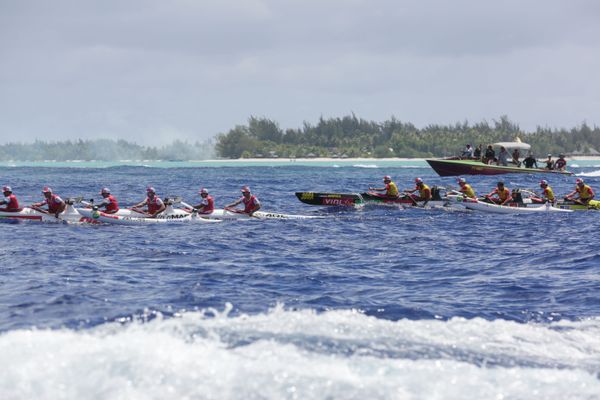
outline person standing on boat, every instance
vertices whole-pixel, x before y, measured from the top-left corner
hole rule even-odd
[[[555,202],[555,196],[552,189],[549,185],[547,181],[548,180],[543,180],[540,182],[540,186],[543,190],[541,196],[543,200],[552,204],[556,203]]]
[[[554,168],[554,162],[552,159],[552,155],[550,154],[548,154],[548,157],[545,162],[546,164],[546,165],[545,169],[549,170],[553,170]]]
[[[565,196],[565,200],[570,200],[576,203],[583,205],[588,205],[589,201],[593,199],[595,195],[593,190],[590,186],[585,184],[584,180],[581,178],[576,178],[576,187],[574,191],[569,194]],[[573,197],[578,194],[577,198]]]
[[[496,157],[495,152],[492,145],[488,145],[488,146],[485,152],[484,158],[484,162],[485,164],[489,164],[492,162],[496,161]]]
[[[510,190],[504,186],[504,181],[499,181],[496,188],[488,194],[483,196],[495,204],[504,205],[508,203],[513,200]],[[491,197],[495,195],[498,197]]]
[[[48,207],[47,211],[43,210],[37,210],[40,211],[46,212],[49,214],[54,214],[57,219],[60,213],[64,211],[66,204],[58,195],[52,193],[52,189],[48,187],[44,187],[42,190],[45,200],[41,202],[33,204],[32,207],[36,208],[41,207],[45,205]]]
[[[467,144],[461,155],[461,158],[464,159],[472,159],[474,156],[474,150],[470,144]]]
[[[564,171],[566,167],[567,163],[567,162],[564,157],[565,157],[564,154],[559,154],[559,157],[554,164],[554,169],[560,171]]]
[[[224,207],[226,210],[236,212],[241,212],[243,211],[231,209],[240,204],[244,204],[244,208],[243,212],[251,216],[257,211],[259,210],[261,206],[259,201],[256,196],[252,195],[249,186],[244,186],[241,191],[242,193],[242,197],[236,201]]]
[[[529,152],[527,156],[523,161],[523,163],[525,166],[525,168],[533,168],[535,164],[535,169],[539,168],[537,162],[537,161],[533,153]]]
[[[109,214],[113,214],[119,211],[119,208],[117,200],[110,192],[110,189],[105,187],[101,190],[100,194],[104,199],[95,207],[100,208],[105,208],[105,213]]]
[[[214,200],[212,196],[210,196],[208,191],[206,188],[202,188],[198,193],[200,194],[201,198],[201,202],[193,207],[199,214],[209,214],[213,213],[214,209]]]
[[[385,195],[377,195],[379,196],[391,198],[396,198],[399,196],[399,192],[397,186],[391,179],[391,177],[386,175],[385,177],[384,175],[383,181],[385,185],[385,187],[381,188],[377,188],[369,187],[369,190],[374,191],[381,191],[379,192],[385,191]]]
[[[458,178],[458,183],[460,186],[459,192],[463,193],[466,197],[475,199],[476,198],[476,194],[474,190],[471,186],[472,185],[468,184],[464,178]]]
[[[482,153],[482,144],[479,144],[476,149],[475,149],[473,154],[473,158],[478,159],[478,160],[481,159]]]
[[[521,163],[519,159],[520,157],[520,152],[518,148],[515,148],[512,153],[512,163],[513,163],[519,167],[521,166]]]
[[[133,206],[134,209],[142,207],[146,205],[148,210],[144,211],[152,217],[156,217],[156,215],[164,211],[166,207],[163,201],[157,196],[153,187],[148,187],[146,191],[147,191],[147,198],[141,202]]]
[[[9,186],[3,186],[3,194],[5,198],[2,200],[0,200],[0,205],[6,205],[6,207],[0,208],[0,211],[9,212],[16,212],[21,210],[19,206],[18,200],[16,196],[12,192],[12,188]]]
[[[508,160],[509,154],[505,147],[501,146],[500,148],[500,152],[499,152],[497,165],[506,166],[508,166]]]
[[[432,193],[430,187],[425,184],[421,178],[416,178],[415,181],[416,187],[411,190],[405,190],[404,192],[409,194],[409,196],[416,205],[420,201],[424,201],[425,205],[432,197]],[[418,196],[413,194],[416,191],[420,192]]]

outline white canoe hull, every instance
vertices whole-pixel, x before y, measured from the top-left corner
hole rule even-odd
[[[85,209],[92,211],[90,215],[93,220],[98,222],[123,225],[141,225],[156,224],[179,223],[203,223],[222,222],[219,220],[213,220],[202,218],[196,213],[190,213],[186,210],[173,208],[172,205],[167,205],[166,210],[154,217],[150,218],[146,214],[135,212],[137,211],[126,209],[120,210],[116,213],[110,214],[95,210]]]
[[[130,209],[119,209],[115,214],[109,214],[105,213],[103,214],[125,217],[148,218],[148,215],[142,212],[138,212],[134,210]],[[181,215],[186,216],[191,214],[187,210],[172,208],[172,207],[167,209],[161,214],[177,215]],[[91,208],[77,208],[76,210],[83,216],[89,218],[93,218],[95,210]]]
[[[267,219],[314,219],[323,218],[320,216],[296,215],[290,214],[286,214],[271,212],[256,211],[251,217],[247,214],[243,213],[239,213],[223,209],[216,209],[210,214],[199,214],[200,217],[208,219],[230,220]]]
[[[93,215],[94,220],[104,223],[123,225],[141,225],[158,224],[201,223],[212,223],[221,222],[221,220],[213,219],[206,219],[194,214],[187,213],[186,215],[179,214],[159,215],[153,218],[144,217],[122,216],[111,214],[107,214],[102,212],[96,211]]]
[[[0,211],[0,219],[30,221],[53,223],[74,223],[87,222],[85,217],[80,214],[72,205],[68,204],[65,209],[57,218],[54,214],[45,213],[32,208],[26,207],[17,212],[12,212]]]
[[[452,196],[452,200],[450,204],[452,208],[458,208],[500,214],[522,214],[546,212],[573,212],[571,210],[556,208],[549,203],[543,204],[529,204],[525,206],[516,207],[512,206],[504,206],[485,202],[473,199],[465,198],[461,196]]]

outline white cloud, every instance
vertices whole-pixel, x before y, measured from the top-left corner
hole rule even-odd
[[[252,114],[277,119],[282,127],[298,127],[303,120],[314,121],[320,116],[340,116],[352,112],[365,119],[382,120],[394,116],[420,125],[495,118],[504,113],[528,130],[538,125],[573,126],[584,120],[598,124],[599,55],[600,7],[596,1],[522,1],[484,2],[471,0],[371,1],[324,0],[130,1],[41,1],[4,2],[0,3],[0,142],[16,137],[23,140],[72,138],[97,136],[129,138],[146,144],[161,140],[209,137],[245,121]]]

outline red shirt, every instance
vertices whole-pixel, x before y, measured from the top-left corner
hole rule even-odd
[[[157,196],[156,195],[152,197],[152,199],[148,196],[147,201],[148,213],[153,214],[161,208],[164,204],[161,199]]]
[[[17,198],[14,194],[10,194],[9,196],[5,197],[6,205],[7,206],[3,209],[6,211],[18,211],[19,209],[19,204]]]
[[[244,210],[245,213],[250,213],[256,206],[260,204],[256,196],[253,195],[248,199],[245,197],[242,198],[242,201],[245,207]]]
[[[115,212],[119,210],[119,208],[118,203],[116,199],[113,195],[109,195],[108,197],[104,199],[103,203],[106,204],[105,210],[108,212]]]
[[[206,198],[203,198],[200,204],[202,205],[202,211],[199,213],[205,214],[209,214],[213,212],[214,210],[214,200],[212,196],[208,195],[207,194]]]
[[[42,204],[43,206],[44,204],[48,205],[48,212],[51,213],[56,213],[60,211],[61,207],[64,203],[64,202],[58,195],[54,194],[52,194],[49,200],[47,197]]]

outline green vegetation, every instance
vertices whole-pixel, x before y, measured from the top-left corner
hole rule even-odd
[[[529,144],[538,156],[563,152],[567,154],[600,154],[600,127],[590,127],[585,123],[569,130],[538,127],[535,132],[524,132],[504,115],[490,124],[485,121],[473,124],[466,122],[449,125],[429,125],[420,129],[407,122],[401,122],[394,118],[381,123],[359,119],[353,114],[340,118],[320,119],[315,126],[305,122],[302,128],[281,130],[277,122],[264,118],[250,117],[247,125],[236,126],[228,132],[217,135],[215,146],[212,141],[190,143],[177,140],[170,144],[160,147],[147,147],[123,140],[84,140],[55,142],[37,141],[33,143],[11,143],[0,145],[0,161],[87,160],[109,161],[118,160],[201,160],[217,156],[230,159],[272,157],[295,158],[308,157],[360,157],[371,158],[394,157],[441,157],[459,154],[467,143],[477,146],[502,141],[512,141],[517,137]]]
[[[77,160],[97,160],[102,161],[125,160],[199,160],[213,157],[213,145],[211,141],[191,144],[187,142],[177,140],[170,144],[160,147],[147,147],[122,140],[111,140],[102,139],[98,140],[85,140],[54,142],[36,141],[30,144],[16,143],[11,143],[0,145],[0,161],[35,161],[52,160],[56,161]]]
[[[277,123],[265,118],[250,117],[247,125],[237,126],[225,134],[218,134],[215,147],[217,155],[224,158],[275,157],[376,157],[441,157],[459,154],[467,143],[477,146],[502,141],[513,141],[517,136],[524,142],[531,144],[537,155],[563,152],[569,154],[597,154],[595,149],[600,149],[600,131],[598,127],[591,128],[585,124],[569,130],[544,128],[538,127],[535,132],[524,132],[504,115],[490,124],[485,121],[471,125],[467,122],[450,125],[429,125],[421,129],[416,128],[413,124],[399,121],[394,118],[381,123],[359,119],[353,114],[342,118],[320,119],[315,126],[305,122],[303,128],[282,130]]]

